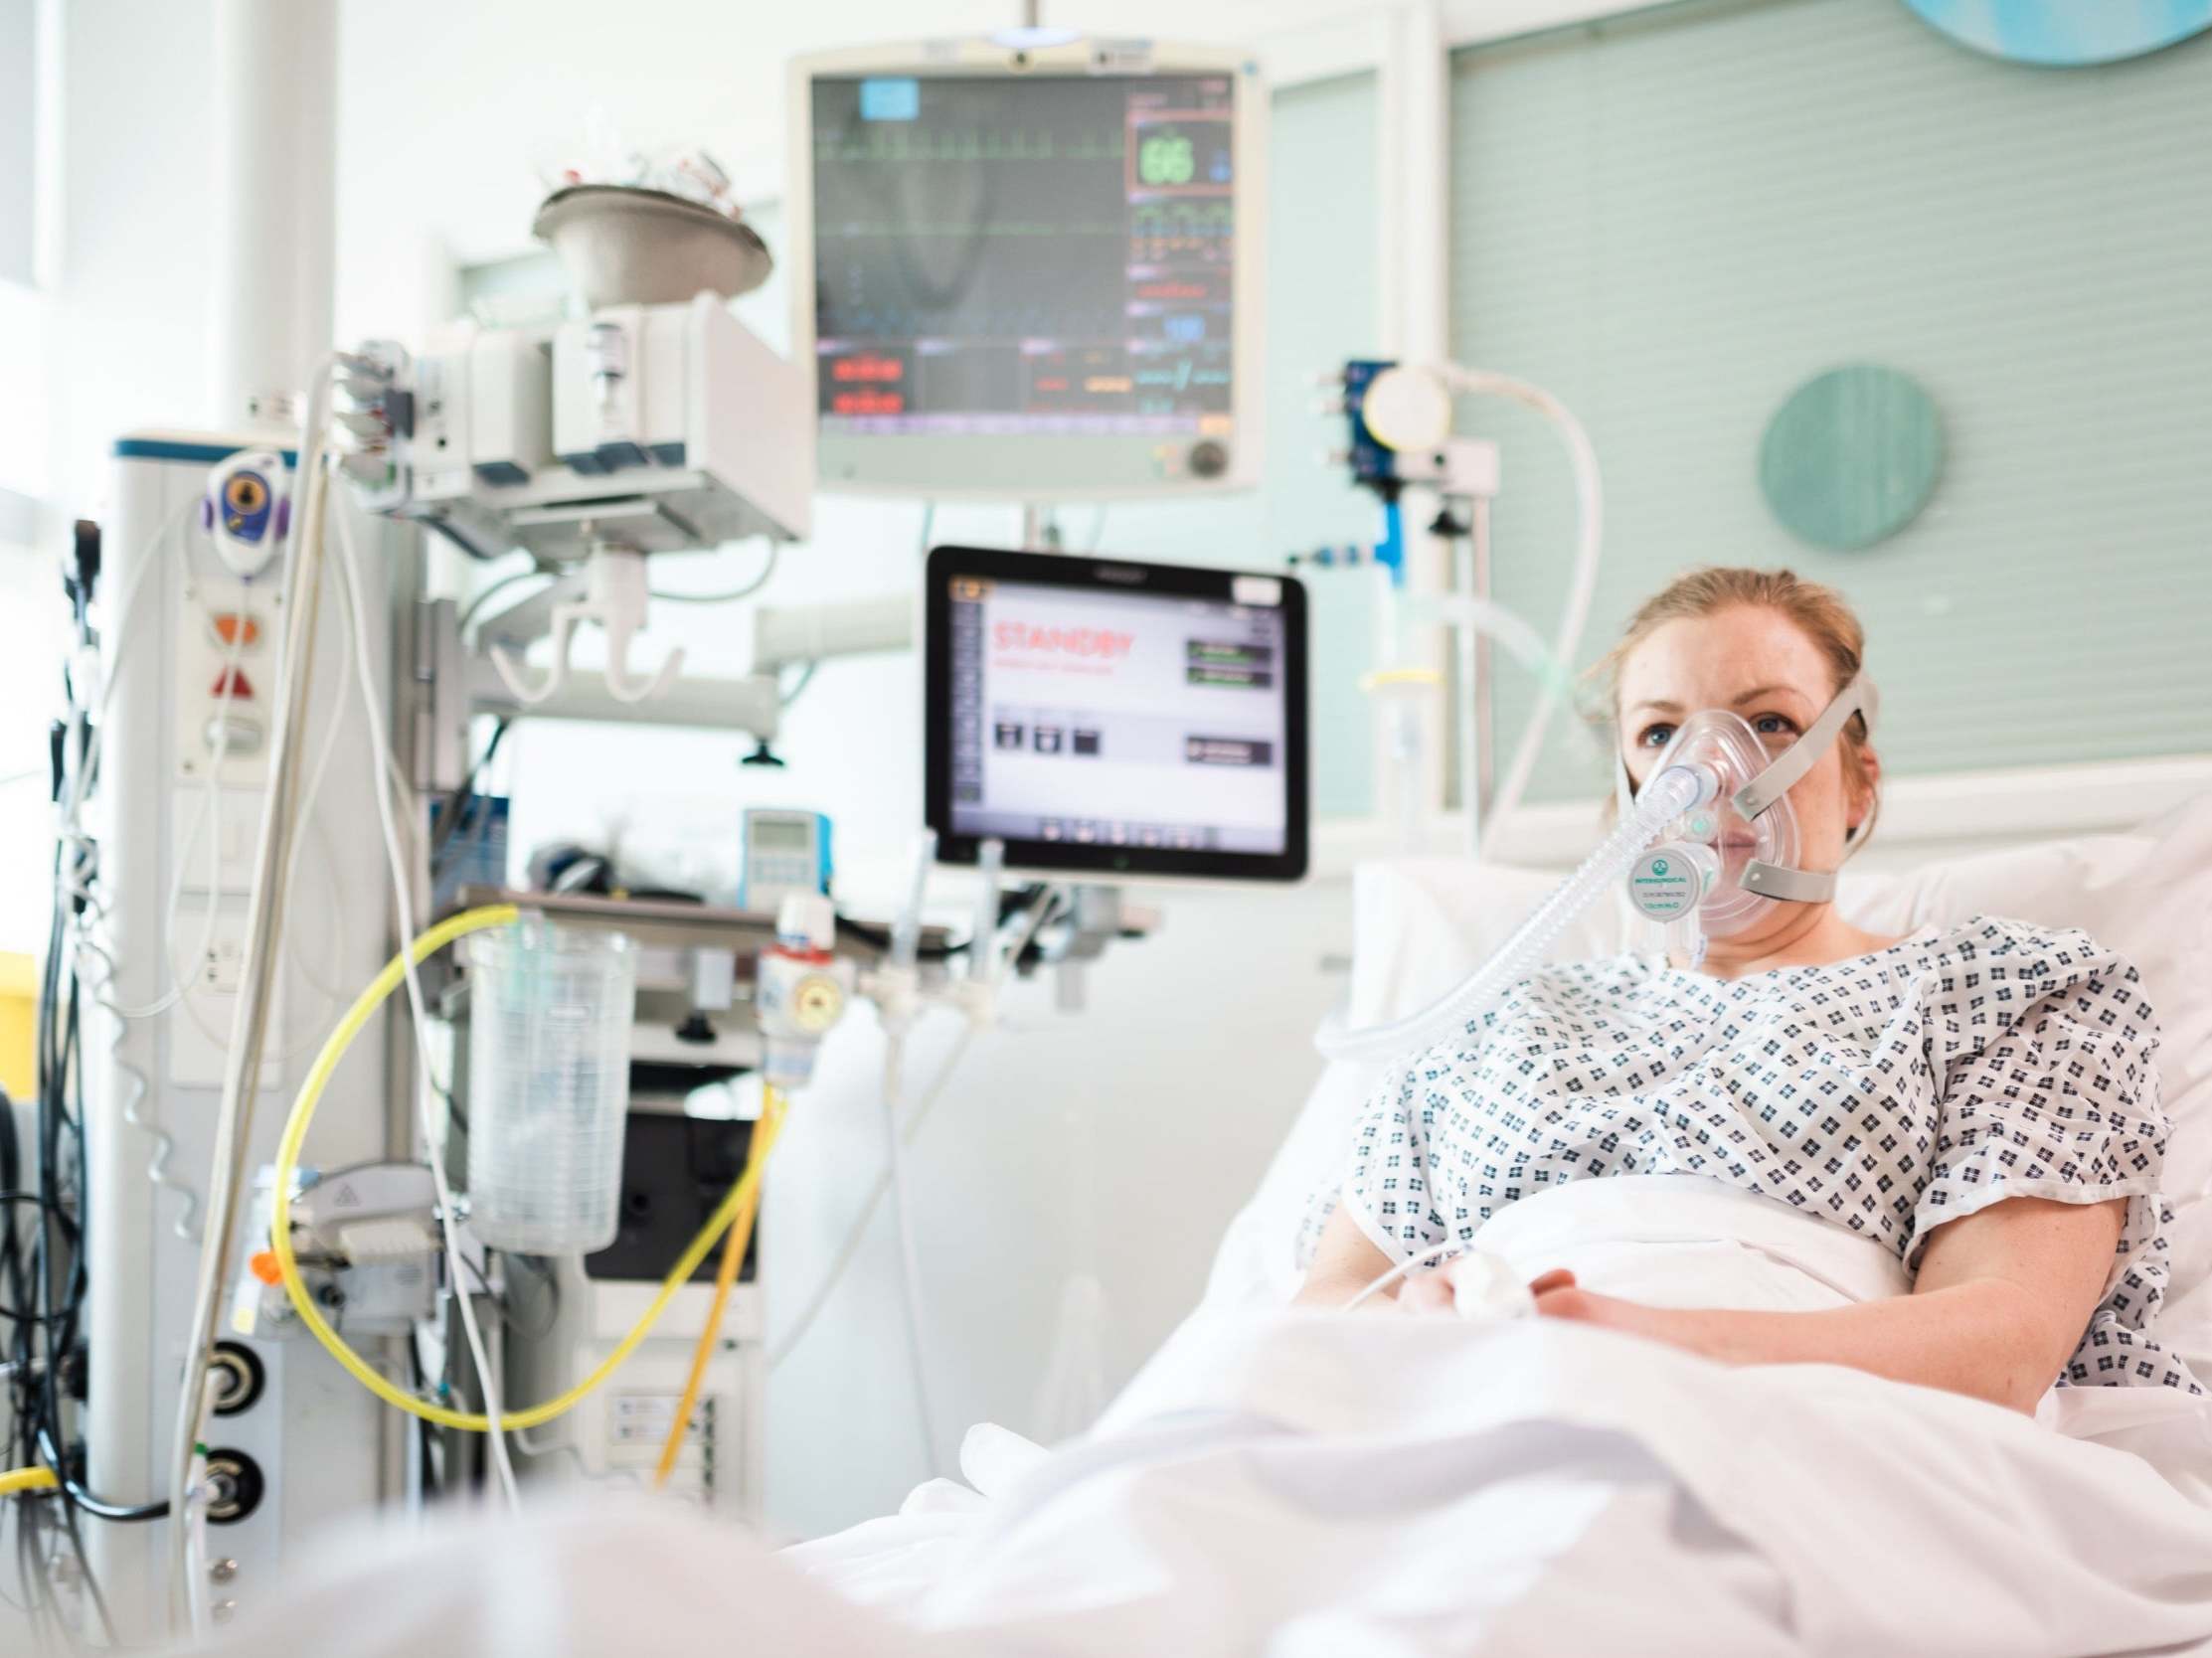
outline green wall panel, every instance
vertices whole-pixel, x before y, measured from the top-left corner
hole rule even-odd
[[[2205,751],[2212,734],[2212,38],[2111,68],[2044,72],[1963,53],[1887,0],[1697,0],[1456,56],[1452,89],[1452,327],[1457,358],[1533,378],[1562,396],[1588,423],[1606,471],[1609,547],[1586,662],[1596,657],[1636,602],[1681,568],[1704,562],[1784,564],[1843,587],[1864,615],[1884,699],[1883,757],[1895,774]],[[1928,508],[1892,540],[1849,554],[1808,549],[1777,523],[1757,487],[1761,433],[1789,393],[1822,370],[1854,361],[1889,364],[1925,386],[1943,414],[1944,470]],[[1497,592],[1550,631],[1564,592],[1573,516],[1566,469],[1548,432],[1514,411],[1469,404],[1462,423],[1502,441],[1504,492],[1496,514]],[[1587,795],[1603,780],[1596,742],[1571,725],[1552,740],[1532,797]],[[1501,685],[1501,732],[1516,733],[1528,692],[1511,678]]]

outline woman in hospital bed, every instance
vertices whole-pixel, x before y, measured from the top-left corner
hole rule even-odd
[[[2157,1650],[2212,1637],[2212,1479],[2199,1389],[2150,1329],[2166,1280],[2154,1015],[2131,966],[2083,935],[1987,917],[1895,939],[1859,931],[1825,902],[1787,902],[1683,964],[1626,957],[1547,969],[1513,987],[1475,1029],[1401,1063],[1359,1115],[1347,1169],[1312,1217],[1304,1303],[1338,1309],[1385,1273],[1469,1244],[1533,1277],[1535,1320],[1485,1330],[1228,1300],[1195,1313],[1087,1432],[1053,1452],[988,1426],[969,1433],[958,1481],[931,1480],[898,1513],[772,1556],[684,1520],[682,1504],[610,1511],[602,1492],[503,1528],[451,1528],[417,1543],[396,1526],[329,1552],[240,1653],[286,1655],[314,1628],[353,1654],[686,1651],[1020,1654],[1111,1658],[1137,1652],[1727,1658],[1869,1651],[2048,1658]],[[1620,756],[1640,784],[1678,727],[1691,745],[1717,708],[1749,721],[1743,763],[1819,755],[1788,793],[1803,871],[1833,870],[1872,825],[1880,775],[1865,726],[1837,696],[1860,673],[1861,629],[1834,593],[1778,572],[1693,574],[1646,604],[1611,658]],[[1366,1307],[1431,1315],[1456,1308],[1449,1271],[1411,1276]]]
[[[2051,1385],[2199,1387],[2150,1333],[2167,1275],[2159,1186],[2168,1127],[2157,1097],[2155,1014],[2132,965],[2083,934],[1988,916],[1900,938],[1869,934],[1819,903],[1773,903],[1743,931],[1710,940],[1701,963],[1632,956],[1548,968],[1513,987],[1479,1023],[1399,1067],[1360,1111],[1346,1176],[1310,1218],[1302,1305],[1341,1308],[1390,1269],[1468,1242],[1516,1202],[1569,1182],[1627,1175],[1700,1175],[1880,1242],[1902,1262],[1912,1293],[1816,1311],[1752,1311],[1652,1305],[1592,1291],[1568,1271],[1545,1271],[1529,1284],[1538,1316],[1622,1330],[1731,1364],[1829,1362],[2032,1411]],[[1683,577],[1641,606],[1608,660],[1617,751],[1634,786],[1687,716],[1711,708],[1740,713],[1773,754],[1797,739],[1861,671],[1863,629],[1836,592],[1784,572],[1708,568]],[[1833,871],[1869,834],[1881,775],[1864,717],[1858,714],[1790,791],[1804,869]],[[1439,1266],[1395,1282],[1361,1309],[1452,1314],[1452,1273]]]

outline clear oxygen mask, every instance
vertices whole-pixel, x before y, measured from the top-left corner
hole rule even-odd
[[[1690,715],[1656,759],[1653,776],[1679,764],[1700,767],[1720,779],[1717,794],[1676,816],[1630,867],[1625,886],[1630,906],[1639,916],[1669,929],[1670,943],[1693,962],[1702,958],[1704,939],[1733,936],[1752,925],[1776,907],[1775,873],[1795,874],[1800,845],[1797,821],[1785,793],[1747,813],[1745,790],[1796,742],[1793,731],[1764,739],[1743,717],[1727,710],[1709,710]]]
[[[1739,934],[1778,902],[1811,904],[1832,899],[1836,872],[1801,869],[1799,826],[1787,797],[1858,715],[1871,727],[1874,688],[1860,675],[1845,685],[1803,735],[1763,736],[1738,714],[1714,709],[1689,716],[1637,785],[1618,767],[1619,817],[1612,831],[1481,966],[1434,1003],[1399,1020],[1352,1030],[1339,1012],[1324,1022],[1315,1044],[1331,1060],[1371,1061],[1410,1057],[1442,1040],[1472,1038],[1487,1010],[1516,982],[1536,970],[1566,925],[1596,899],[1623,883],[1636,912],[1670,929],[1674,947],[1694,964],[1702,961],[1707,937]]]

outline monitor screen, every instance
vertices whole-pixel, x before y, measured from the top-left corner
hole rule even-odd
[[[823,479],[887,480],[923,464],[912,482],[979,483],[1009,467],[1044,470],[1058,488],[1207,481],[1231,470],[1237,421],[1237,83],[1232,74],[1027,75],[939,73],[827,75],[811,80],[813,329]],[[1003,440],[1032,443],[1025,458]]]
[[[1284,579],[1057,557],[940,548],[933,557],[932,679],[944,730],[932,732],[933,823],[957,849],[991,836],[1009,844],[1009,862],[1118,870],[1282,878],[1302,872],[1305,850],[1303,592]]]
[[[806,819],[773,817],[765,814],[749,817],[747,821],[748,842],[752,849],[765,852],[807,852],[813,849],[815,826]]]

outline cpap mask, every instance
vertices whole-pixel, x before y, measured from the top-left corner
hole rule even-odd
[[[1702,961],[1707,939],[1742,933],[1782,903],[1825,903],[1834,897],[1836,874],[1797,867],[1801,838],[1787,792],[1824,755],[1852,716],[1871,712],[1873,689],[1862,674],[1845,686],[1802,735],[1784,743],[1760,736],[1745,718],[1731,711],[1708,710],[1689,715],[1653,764],[1653,777],[1679,765],[1702,769],[1720,779],[1719,792],[1678,815],[1629,866],[1624,889],[1635,913],[1665,929],[1668,946],[1695,964]],[[1616,793],[1625,816],[1636,794],[1624,764],[1616,760]]]
[[[1401,1019],[1357,1030],[1347,1028],[1339,1012],[1325,1020],[1315,1044],[1328,1059],[1371,1062],[1404,1059],[1446,1039],[1466,1036],[1508,988],[1537,969],[1566,925],[1602,894],[1624,883],[1637,912],[1673,930],[1675,944],[1693,963],[1702,961],[1706,938],[1741,932],[1776,903],[1820,903],[1833,897],[1835,873],[1800,869],[1797,824],[1786,794],[1833,745],[1847,721],[1859,714],[1872,726],[1875,689],[1863,674],[1844,687],[1799,739],[1773,747],[1740,715],[1710,710],[1690,716],[1637,787],[1616,759],[1621,815],[1609,836],[1524,920],[1487,961],[1435,1003]]]

